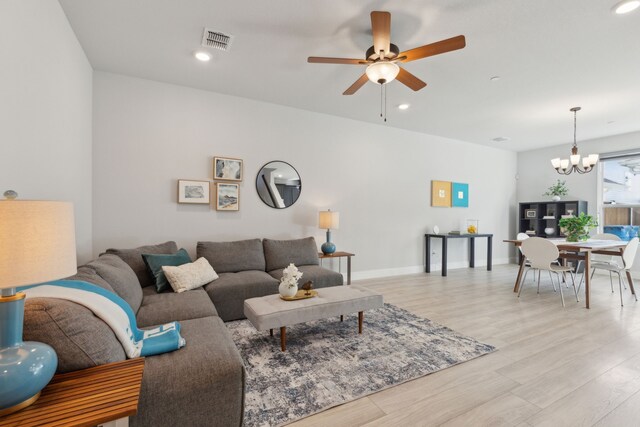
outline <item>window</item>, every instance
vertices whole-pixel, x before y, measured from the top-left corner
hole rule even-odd
[[[602,187],[600,210],[600,222],[604,233],[616,234],[624,240],[629,240],[637,235],[640,227],[640,153],[613,153],[608,155],[603,155],[600,178]]]

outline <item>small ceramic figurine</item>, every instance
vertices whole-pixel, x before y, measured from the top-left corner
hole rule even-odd
[[[308,281],[302,285],[302,289],[305,290],[305,296],[308,296],[312,293],[310,292],[313,287],[313,283],[312,281]]]

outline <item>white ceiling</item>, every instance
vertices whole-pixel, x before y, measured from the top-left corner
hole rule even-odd
[[[467,48],[403,65],[429,85],[416,93],[396,81],[387,87],[389,126],[518,151],[573,141],[573,117],[568,108],[581,105],[578,115],[578,141],[640,130],[640,9],[620,17],[610,12],[615,0],[414,0],[394,1],[330,0],[228,0],[59,0],[94,69],[219,92],[379,124],[380,87],[369,82],[354,96],[341,95],[364,71],[364,66],[307,64],[307,56],[364,57],[365,50],[372,45],[369,14],[373,9],[392,12],[391,39],[401,51],[461,34],[466,36]],[[199,48],[204,26],[235,35],[230,52],[211,51],[214,58],[207,64],[195,60],[192,53]],[[409,102],[411,109],[399,112],[394,106]],[[493,142],[496,137],[510,137],[508,142]],[[495,75],[502,76],[496,83],[488,80]]]

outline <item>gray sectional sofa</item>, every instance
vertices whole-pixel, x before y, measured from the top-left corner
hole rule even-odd
[[[135,312],[139,328],[149,327],[177,320],[181,325],[181,332],[187,343],[181,350],[146,358],[138,414],[130,419],[131,426],[241,426],[243,417],[245,371],[241,357],[223,322],[244,318],[243,305],[245,299],[277,293],[281,270],[293,261],[304,274],[303,281],[313,280],[315,288],[343,285],[342,275],[319,266],[316,243],[313,238],[293,240],[254,239],[235,242],[198,242],[197,257],[205,257],[219,275],[218,279],[201,288],[180,293],[167,292],[157,293],[141,254],[175,254],[178,250],[175,242],[129,249],[110,249],[95,260],[78,268],[78,274],[67,279],[87,281],[117,294],[125,300]],[[109,327],[85,307],[65,300],[30,298],[25,303],[24,339],[48,343],[55,349],[59,359],[58,372],[66,372],[126,359],[123,348]],[[279,349],[274,340],[274,352]]]

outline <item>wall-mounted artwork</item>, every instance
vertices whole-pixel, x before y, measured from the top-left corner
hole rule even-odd
[[[178,203],[185,204],[210,204],[210,181],[184,180],[178,180]]]
[[[451,182],[447,181],[440,181],[432,180],[432,185],[431,206],[438,207],[451,207]]]
[[[243,181],[243,161],[240,159],[221,157],[214,157],[213,164],[213,177],[215,180],[238,181]]]
[[[454,207],[468,207],[469,203],[469,185],[465,183],[460,183],[452,182],[452,198],[451,205]]]
[[[221,211],[239,211],[239,184],[221,183],[216,183],[216,202],[215,206],[216,210]]]

